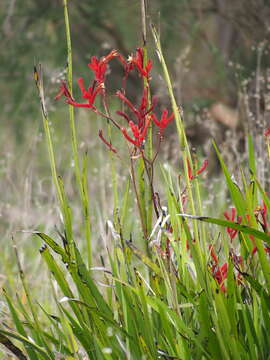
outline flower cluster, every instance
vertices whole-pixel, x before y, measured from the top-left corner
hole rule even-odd
[[[143,50],[142,48],[138,48],[136,51],[136,55],[135,56],[131,55],[128,59],[128,62],[130,66],[129,69],[130,70],[136,67],[140,75],[140,76],[144,77],[148,80],[150,80],[150,72],[152,68],[152,61],[150,60],[147,61],[147,64],[144,64],[144,57]]]
[[[189,179],[192,180],[194,179],[206,169],[208,165],[208,161],[207,159],[203,161],[202,165],[201,166],[195,173],[195,175],[193,172],[188,158],[185,160],[187,161],[188,173]]]
[[[99,61],[94,55],[91,59],[91,61],[88,65],[89,68],[93,71],[95,75],[95,79],[99,84],[104,83],[105,79],[106,72],[107,68],[107,63],[108,65],[109,61],[116,57],[118,57],[118,53],[116,50],[112,50],[107,56],[102,58]]]
[[[236,218],[236,209],[234,208],[229,209],[232,211],[228,212],[230,211],[225,211],[224,214],[225,218],[229,221],[233,221],[237,220],[237,223],[240,224],[241,224],[242,218],[238,216],[237,219]],[[232,241],[236,236],[238,232],[238,230],[228,227],[227,226],[226,230],[231,240]]]
[[[107,56],[103,57],[99,60],[94,56],[91,58],[91,62],[87,65],[93,72],[95,76],[91,86],[87,89],[85,87],[83,78],[78,78],[78,84],[82,94],[82,98],[87,100],[87,103],[79,103],[75,101],[67,87],[66,83],[62,82],[59,93],[56,95],[55,100],[57,100],[62,96],[66,97],[66,102],[71,105],[75,107],[82,107],[89,108],[93,110],[97,110],[94,104],[96,98],[98,94],[104,93],[106,72],[109,61],[118,56],[117,50],[112,50]]]
[[[216,254],[212,245],[209,246],[210,253],[212,260],[212,264],[210,267],[210,268],[212,275],[219,285],[222,292],[226,292],[226,288],[224,283],[227,277],[228,269],[228,264],[226,263],[220,266],[219,264],[219,260]]]
[[[166,109],[164,109],[161,116],[161,120],[159,121],[158,122],[157,117],[154,113],[150,115],[152,116],[151,117],[154,122],[160,129],[160,131],[163,131],[174,118],[174,114],[172,113],[169,117],[168,114],[168,110]]]
[[[94,105],[95,100],[97,95],[102,92],[103,87],[101,82],[99,85],[95,80],[93,84],[93,85],[86,90],[85,87],[84,82],[85,81],[81,78],[78,79],[78,84],[82,93],[82,97],[88,101],[88,103],[84,103],[82,104],[75,101],[75,100],[70,93],[65,82],[62,82],[59,93],[55,96],[55,100],[58,100],[60,97],[65,96],[66,98],[66,102],[71,105],[76,107],[80,107],[89,108],[94,110],[96,109]]]
[[[218,257],[216,254],[212,245],[210,245],[209,248],[210,252],[211,260],[210,270],[212,275],[219,285],[222,292],[226,292],[225,281],[227,278],[228,268],[228,264],[227,262],[220,265]],[[257,222],[262,228],[264,232],[268,233],[267,212],[267,208],[265,203],[263,201],[262,205],[257,207],[254,211],[254,215]],[[230,256],[235,268],[238,272],[236,277],[238,285],[242,283],[241,273],[243,273],[241,269],[244,265],[242,256],[234,254],[232,247],[230,250]],[[235,208],[231,208],[230,211],[226,211],[224,214],[225,218],[229,221],[235,222],[240,225],[242,221],[242,217],[238,216]],[[248,235],[251,242],[250,255],[253,256],[257,252],[257,248],[255,243],[255,239],[253,235]],[[237,236],[238,230],[228,227],[226,229],[231,241]],[[268,246],[264,244],[264,251],[268,254],[270,254],[270,250]],[[251,217],[248,213],[245,218],[249,224]]]
[[[147,130],[150,124],[150,117],[148,117],[145,124],[144,125],[140,127],[132,122],[133,121],[129,121],[129,125],[132,131],[134,138],[133,140],[130,136],[129,136],[127,131],[126,128],[122,127],[121,130],[126,139],[134,145],[140,148],[144,141],[146,136]]]
[[[268,227],[269,229],[267,218],[267,208],[265,202],[263,202],[261,206],[257,206],[255,210],[254,209],[254,214],[257,224],[259,224],[262,228],[265,233],[268,233]],[[242,216],[236,216],[236,209],[231,207],[230,211],[225,211],[224,214],[225,218],[229,221],[236,222],[237,224],[241,224],[242,220]],[[226,230],[231,240],[231,241],[235,238],[238,233],[238,230],[228,227],[227,226]],[[254,236],[250,234],[249,238],[251,241],[253,247],[250,254],[254,255],[257,251],[257,249]],[[246,213],[245,218],[249,224],[250,223],[251,215]],[[268,246],[264,247],[265,252],[270,254],[270,250]]]
[[[106,56],[99,59],[93,55],[88,66],[93,73],[94,78],[90,87],[86,88],[83,78],[78,78],[78,83],[82,96],[86,101],[85,103],[77,102],[73,97],[65,82],[62,82],[59,92],[54,98],[57,100],[64,95],[67,103],[75,107],[81,107],[90,109],[112,121],[117,128],[120,129],[124,137],[133,145],[138,148],[142,148],[147,135],[147,131],[152,121],[158,127],[160,136],[174,117],[173,113],[170,116],[167,109],[162,110],[161,121],[157,117],[153,112],[156,103],[155,98],[150,98],[150,92],[149,83],[151,79],[150,74],[152,67],[152,61],[145,59],[143,48],[137,48],[135,55],[129,56],[127,60],[117,51],[113,50]],[[113,119],[99,111],[95,106],[95,102],[98,95],[102,96],[105,100],[106,86],[105,87],[108,66],[109,62],[115,58],[117,58],[124,69],[124,80],[126,80],[133,69],[136,69],[140,77],[144,79],[143,86],[143,92],[140,104],[138,107],[130,100],[126,97],[124,89],[116,91],[116,95],[120,100],[125,108],[127,108],[128,112],[122,111],[117,111],[118,115],[126,120],[129,126],[129,130],[119,124]],[[117,152],[104,137],[101,131],[98,136],[108,147],[112,152]]]
[[[210,267],[211,274],[218,284],[222,292],[225,293],[227,292],[226,283],[225,285],[228,275],[228,263],[226,262],[221,265],[219,265],[219,261],[218,257],[215,252],[213,245],[210,245],[209,248],[211,258]],[[230,249],[229,255],[232,263],[234,266],[235,271],[234,274],[234,278],[236,282],[237,285],[243,285],[243,280],[242,278],[244,263],[242,256],[238,255],[235,254],[233,249]]]

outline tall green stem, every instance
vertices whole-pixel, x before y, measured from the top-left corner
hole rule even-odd
[[[87,188],[88,184],[82,176],[86,177],[86,171],[83,176],[83,174],[81,174],[79,158],[78,151],[77,136],[74,117],[74,107],[71,105],[69,105],[69,110],[70,126],[72,147],[73,157],[74,163],[75,175],[80,194],[80,196],[84,214],[84,225],[87,248],[88,267],[91,267],[92,261],[92,254],[91,231],[91,226],[89,212],[89,201]],[[67,51],[68,75],[68,84],[69,90],[72,96],[72,48],[70,30],[68,8],[67,4],[68,0],[63,0],[64,11],[65,27],[66,31]]]
[[[165,80],[170,98],[175,119],[179,141],[183,159],[184,171],[186,183],[190,204],[192,214],[196,216],[196,209],[193,195],[191,179],[189,177],[189,173],[187,160],[189,162],[192,168],[192,159],[186,135],[182,118],[180,114],[180,110],[178,107],[174,96],[172,84],[166,63],[163,55],[159,36],[156,30],[153,26],[152,30],[156,46],[156,48],[163,71]],[[196,250],[200,264],[201,269],[203,269],[203,255],[199,243],[199,231],[197,222],[193,219],[193,226],[195,238],[195,242],[194,246]],[[202,282],[204,280],[201,278]]]
[[[63,216],[64,223],[66,236],[70,251],[70,255],[74,258],[74,251],[72,235],[71,215],[69,207],[67,202],[65,196],[63,185],[61,179],[57,174],[53,145],[51,135],[50,128],[50,124],[46,107],[44,96],[43,80],[42,77],[41,65],[39,65],[39,68],[35,67],[34,71],[34,77],[38,91],[39,96],[42,110],[43,123],[49,156],[50,163],[53,182],[56,188],[57,196],[60,206],[61,212]]]

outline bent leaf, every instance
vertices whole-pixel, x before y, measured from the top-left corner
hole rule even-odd
[[[238,224],[238,223],[226,220],[215,218],[203,216],[195,216],[187,214],[177,214],[178,216],[186,218],[190,218],[205,222],[206,222],[222,226],[223,227],[227,227],[232,228],[249,235],[252,235],[257,238],[264,241],[269,245],[270,245],[270,236],[263,232],[245,225]]]

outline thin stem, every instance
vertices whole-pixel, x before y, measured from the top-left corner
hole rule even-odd
[[[47,351],[50,356],[53,356],[53,353],[44,337],[40,327],[40,323],[38,319],[37,313],[34,306],[29,290],[28,286],[26,282],[25,276],[20,260],[18,252],[17,246],[13,237],[12,235],[13,248],[15,253],[18,268],[21,282],[26,296],[30,311],[33,317],[35,327],[36,327],[35,331],[39,339],[45,346]]]
[[[141,205],[140,199],[137,188],[136,183],[135,176],[134,165],[133,160],[131,155],[130,159],[131,167],[131,177],[134,189],[137,202],[138,206],[139,213],[141,221],[143,231],[145,240],[146,241],[148,236],[147,234],[147,230],[145,222],[145,219]],[[147,246],[146,244],[146,248],[148,248]]]
[[[106,114],[96,109],[95,112],[96,114],[101,116],[102,117],[106,118],[108,120],[113,123],[113,125],[117,127],[120,131],[121,127],[110,115],[109,117],[109,113]]]
[[[115,160],[114,156],[112,152],[110,152],[110,161],[112,178],[112,182],[114,199],[114,220],[115,226],[117,223],[117,212],[119,207],[119,203],[117,187],[117,176],[115,166]],[[107,105],[106,98],[106,93],[104,93],[102,99],[103,104],[105,111],[105,115],[106,119],[111,121],[116,127],[120,128],[119,126],[111,117],[109,109]],[[111,144],[112,142],[111,124],[108,120],[108,128],[109,140]]]
[[[91,230],[91,225],[89,215],[89,200],[86,196],[87,192],[87,183],[83,181],[81,173],[79,160],[77,138],[77,134],[75,125],[74,114],[74,108],[71,104],[69,106],[70,127],[71,133],[71,137],[73,157],[74,163],[75,175],[80,194],[81,201],[84,213],[84,223],[87,248],[88,267],[90,268],[92,264],[92,253]],[[68,59],[68,84],[69,90],[72,96],[72,48],[70,30],[69,17],[68,13],[67,0],[63,0],[64,12],[65,25],[66,33],[67,49]]]
[[[146,23],[146,9],[147,11],[146,4],[146,0],[141,0],[141,11],[142,27],[142,35],[143,45],[145,48],[147,40]]]
[[[189,176],[187,158],[192,168],[192,160],[188,143],[185,131],[183,120],[180,114],[180,111],[178,107],[174,96],[172,84],[166,63],[163,55],[159,36],[153,25],[152,27],[152,31],[154,39],[156,44],[156,48],[158,55],[163,71],[172,106],[173,111],[176,124],[179,141],[182,152],[184,167],[184,171],[186,183],[191,209],[191,213],[196,216],[196,211],[194,199],[192,189],[192,185]],[[198,256],[199,264],[202,271],[203,267],[203,254],[199,244],[199,229],[196,220],[193,220],[194,237],[195,237],[194,249],[196,252],[196,256]],[[204,282],[199,271],[199,274],[202,282]]]
[[[158,155],[160,148],[160,147],[162,140],[162,134],[159,135],[159,140],[157,145],[157,149],[155,154],[151,162],[152,164],[153,166],[154,164],[154,163]]]
[[[34,77],[38,92],[42,113],[44,132],[45,130],[45,136],[47,144],[47,148],[49,153],[49,158],[52,176],[54,185],[55,185],[58,199],[62,211],[63,208],[63,199],[59,184],[57,172],[56,167],[54,151],[51,136],[50,129],[49,120],[44,97],[44,91],[43,84],[42,71],[41,64],[34,67]]]
[[[144,162],[144,166],[146,170],[146,172],[148,179],[151,192],[151,199],[154,206],[154,208],[156,215],[157,219],[159,217],[159,213],[156,204],[155,199],[155,195],[153,183],[154,171],[153,163],[151,161],[148,168],[147,164],[147,160],[144,156],[143,150],[142,152],[142,158]]]

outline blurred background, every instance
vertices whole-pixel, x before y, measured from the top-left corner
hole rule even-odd
[[[163,49],[174,83],[178,104],[182,106],[189,139],[200,156],[210,158],[209,176],[218,176],[218,168],[211,146],[211,138],[216,140],[231,167],[238,167],[237,160],[246,154],[244,135],[247,131],[259,138],[269,123],[270,103],[270,64],[269,59],[270,5],[268,0],[149,0],[148,12],[151,20],[160,31]],[[44,141],[39,103],[33,79],[33,65],[40,62],[43,66],[47,106],[50,114],[59,171],[65,178],[70,197],[76,198],[72,185],[74,180],[70,170],[73,166],[71,158],[67,107],[61,101],[56,103],[53,99],[58,90],[58,82],[66,76],[66,44],[62,2],[58,0],[0,0],[0,81],[1,103],[0,121],[1,125],[0,180],[1,191],[0,208],[0,231],[3,239],[9,238],[12,231],[23,229],[52,229],[56,222],[57,207],[54,203],[46,145]],[[69,7],[73,53],[73,68],[74,80],[80,76],[89,77],[87,65],[91,56],[101,56],[116,48],[126,56],[142,45],[140,11],[140,1],[115,0],[81,1],[69,1]],[[110,215],[109,199],[111,191],[106,180],[110,177],[106,162],[107,153],[97,136],[100,120],[92,120],[87,112],[76,110],[81,154],[88,149],[90,156],[90,187],[95,194],[96,213],[100,214],[99,203],[107,204],[107,211]],[[153,72],[153,93],[157,94],[161,107],[169,104],[157,59],[153,49],[153,39],[148,31],[149,52],[156,65]],[[174,138],[174,129],[172,124],[162,150],[164,162],[170,160],[177,168],[179,160],[177,142]],[[118,79],[116,63],[110,83],[114,88],[122,76],[120,70]],[[256,150],[262,166],[266,158],[260,140]],[[134,83],[132,96],[136,97],[136,83]],[[103,220],[96,215],[95,222]]]

